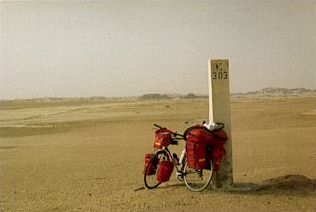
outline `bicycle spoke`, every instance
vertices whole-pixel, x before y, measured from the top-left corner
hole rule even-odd
[[[213,169],[212,165],[210,170],[205,170],[207,169],[200,170],[192,169],[188,167],[187,162],[185,165],[185,171],[184,180],[186,185],[189,190],[194,191],[201,191],[207,187],[211,181],[211,180],[213,173]]]

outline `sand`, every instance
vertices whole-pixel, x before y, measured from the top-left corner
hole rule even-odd
[[[233,164],[235,188],[228,191],[208,190],[198,193],[191,192],[173,176],[170,181],[153,190],[143,189],[143,166],[144,154],[152,151],[154,123],[166,126],[181,133],[189,126],[200,123],[208,117],[208,99],[182,100],[177,99],[153,101],[149,100],[83,101],[23,101],[1,102],[0,119],[0,134],[1,138],[0,149],[0,204],[1,211],[138,211],[301,211],[316,211],[316,117],[314,113],[316,106],[316,98],[239,98],[232,101]],[[179,154],[184,146],[183,142],[176,146],[172,146],[171,150]]]

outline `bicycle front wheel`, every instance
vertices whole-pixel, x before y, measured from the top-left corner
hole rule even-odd
[[[145,187],[149,189],[153,189],[159,186],[162,183],[157,180],[157,176],[156,175],[159,164],[160,161],[165,160],[169,160],[169,156],[168,156],[167,152],[163,151],[158,151],[150,161],[147,166],[144,173],[144,181]]]
[[[212,179],[213,175],[213,166],[211,161],[210,164],[210,169],[195,169],[189,168],[187,163],[186,161],[184,168],[184,181],[188,189],[195,192],[199,192],[205,189],[210,183]]]

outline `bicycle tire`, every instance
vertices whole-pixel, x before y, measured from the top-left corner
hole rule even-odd
[[[212,180],[214,172],[213,165],[211,161],[210,164],[210,169],[204,169],[200,170],[194,169],[189,168],[187,162],[185,162],[184,173],[184,181],[188,189],[194,192],[198,192],[202,191],[206,188],[208,187]],[[205,175],[206,179],[204,181],[203,178]]]
[[[156,175],[159,164],[157,165],[153,165],[158,158],[159,162],[163,157],[166,157],[168,161],[169,160],[169,156],[168,156],[167,152],[162,150],[163,151],[158,151],[155,155],[150,161],[147,166],[144,173],[144,181],[145,187],[149,189],[153,189],[157,187],[162,183],[158,181]],[[149,167],[150,167],[153,166],[154,168],[153,174],[149,175],[147,175]]]

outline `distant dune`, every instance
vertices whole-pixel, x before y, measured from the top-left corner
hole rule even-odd
[[[140,100],[153,99],[171,99],[172,97],[166,94],[152,93],[154,94],[145,94],[139,97]]]
[[[295,88],[291,89],[285,88],[272,87],[268,87],[257,91],[253,91],[242,93],[231,93],[232,98],[233,97],[265,97],[296,97],[294,96],[301,97],[316,97],[316,89],[313,90],[304,88]],[[156,93],[152,94],[145,94],[139,97],[139,99],[172,99],[176,98],[181,99],[193,99],[208,98],[208,95],[201,95],[192,93],[184,94],[186,95],[178,94],[161,94]]]
[[[174,98],[181,99],[193,99],[208,98],[208,95],[198,95],[193,93],[189,93],[185,95],[179,94],[161,94],[155,93],[153,94],[145,94],[139,97],[140,100],[151,99],[176,99]]]
[[[316,97],[316,89],[313,90],[304,88],[297,88],[291,89],[285,88],[269,87],[257,91],[253,91],[244,93],[232,93],[232,96],[239,97],[245,96],[252,97],[250,96],[257,97],[277,97],[296,96],[307,96]]]
[[[178,99],[195,99],[208,98],[208,94],[200,94],[190,93],[186,94],[170,93],[165,94],[155,93],[147,93],[149,94],[144,94],[140,96],[120,97],[90,96],[92,97],[49,97],[26,99],[14,99],[10,100],[4,99],[0,99],[0,102],[7,103],[19,101],[20,103],[33,102],[78,102],[98,102],[124,100],[155,100]],[[235,93],[231,93],[231,96],[236,98],[247,97],[292,97],[316,97],[316,89],[296,88],[291,89],[285,88],[272,87],[268,87],[257,91],[252,91],[243,93],[239,92]]]

